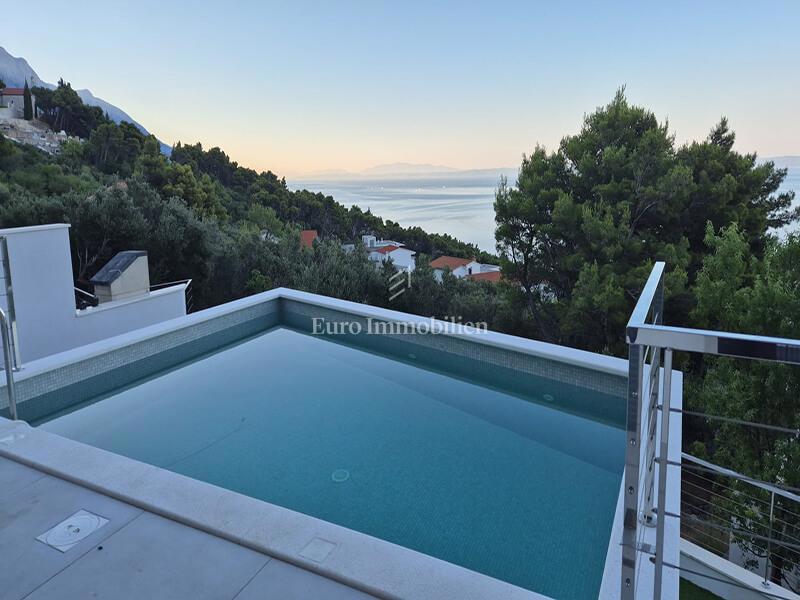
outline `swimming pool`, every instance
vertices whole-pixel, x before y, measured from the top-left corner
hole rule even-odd
[[[148,357],[146,369],[133,360],[128,367],[139,376],[122,378],[119,369],[93,376],[86,388],[97,393],[81,398],[72,390],[72,402],[34,420],[39,428],[392,542],[536,592],[559,598],[597,598],[607,554],[624,461],[624,380],[550,361],[429,334],[313,336],[309,320],[322,309],[285,302],[271,318],[207,334],[189,353],[186,341]]]

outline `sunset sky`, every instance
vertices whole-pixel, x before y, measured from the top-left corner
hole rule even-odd
[[[16,1],[4,6],[1,44],[13,55],[25,57],[43,80],[54,82],[61,77],[121,107],[166,143],[201,141],[204,146],[219,146],[242,164],[287,175],[334,169],[356,170],[387,162],[432,163],[464,168],[513,166],[538,143],[554,149],[563,135],[578,131],[584,114],[609,101],[618,87],[625,84],[631,101],[648,106],[669,122],[678,142],[704,137],[720,116],[727,115],[738,135],[737,148],[767,156],[800,154],[800,34],[800,1],[758,2],[513,2],[460,3],[298,2],[82,2],[69,4],[39,0],[34,7]]]

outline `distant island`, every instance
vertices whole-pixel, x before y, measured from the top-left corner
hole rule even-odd
[[[463,169],[447,166],[422,163],[411,163],[399,162],[373,166],[360,171],[351,171],[340,169],[317,171],[297,174],[289,179],[296,181],[303,181],[360,180],[393,179],[445,178],[498,177],[502,175],[512,178],[516,176],[518,168],[514,167],[481,168],[477,169]]]

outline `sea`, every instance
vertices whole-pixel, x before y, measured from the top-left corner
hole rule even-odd
[[[475,244],[482,250],[495,252],[493,200],[502,175],[512,184],[516,181],[516,169],[484,170],[477,174],[462,173],[421,176],[392,176],[384,178],[333,178],[299,179],[287,182],[291,189],[305,189],[329,195],[346,206],[356,205],[380,217],[394,221],[406,227],[418,226],[429,232],[449,234],[463,241]],[[795,206],[800,205],[800,166],[790,166],[781,191],[795,190]],[[800,229],[794,224],[793,230]]]

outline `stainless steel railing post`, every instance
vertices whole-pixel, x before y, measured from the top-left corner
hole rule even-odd
[[[653,596],[655,600],[661,600],[662,596],[664,559],[666,508],[666,502],[669,437],[673,352],[672,348],[665,348],[664,353],[664,369],[661,418],[661,428],[659,458],[657,516],[654,585],[654,592]]]
[[[770,587],[769,578],[769,570],[771,559],[771,553],[773,533],[774,510],[775,494],[773,490],[770,495],[769,527],[766,551],[766,555],[764,571],[764,580],[762,584],[764,588]]]
[[[21,364],[21,360],[17,335],[17,326],[13,287],[11,272],[11,265],[8,247],[8,240],[6,236],[0,236],[0,253],[2,256],[2,276],[4,280],[6,305],[10,337],[10,343],[13,355],[15,367]]]
[[[16,398],[14,382],[14,357],[12,353],[11,336],[8,320],[4,311],[0,308],[0,326],[4,356],[4,364],[6,380],[6,386],[10,416],[13,421],[18,419],[17,413]]]
[[[629,368],[626,431],[627,435],[625,468],[624,473],[624,504],[622,542],[621,600],[636,600],[636,569],[638,549],[638,514],[640,486],[639,481],[640,462],[641,458],[640,437],[642,403],[641,399],[643,363],[645,347],[633,343],[629,347]]]
[[[645,440],[647,468],[645,475],[645,484],[643,490],[645,497],[643,515],[643,523],[650,526],[654,525],[656,517],[653,510],[654,499],[655,467],[655,451],[656,429],[661,380],[661,370],[663,349],[657,346],[651,346],[652,359],[650,366],[650,373],[647,416],[648,420],[647,440]],[[652,302],[652,323],[657,324],[663,324],[664,298],[664,279],[663,274],[659,280]]]

